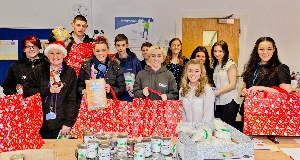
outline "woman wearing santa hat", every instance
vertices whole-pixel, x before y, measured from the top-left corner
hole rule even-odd
[[[28,97],[37,93],[40,93],[42,99],[43,113],[43,124],[40,133],[43,139],[56,139],[61,129],[63,135],[69,134],[71,128],[75,122],[78,113],[77,102],[77,77],[75,73],[75,70],[68,66],[64,61],[64,59],[67,55],[67,51],[63,42],[54,42],[49,44],[44,53],[48,58],[48,63],[46,63],[36,66],[29,75],[24,87],[24,97]]]

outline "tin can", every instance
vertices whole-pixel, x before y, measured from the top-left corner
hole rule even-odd
[[[110,150],[111,152],[110,146],[106,144],[102,144],[101,146],[100,144],[99,151],[99,160],[110,160]]]
[[[94,133],[87,131],[83,133],[83,143],[87,145],[87,144],[89,140],[93,140],[94,138],[93,134]]]
[[[99,145],[97,140],[89,140],[87,146],[87,158],[96,158],[96,157],[98,153],[98,149]]]
[[[127,144],[127,156],[130,157],[134,157],[134,146],[135,144],[133,140],[129,140]]]
[[[112,138],[110,144],[111,142],[112,150],[117,150],[118,144],[117,138]]]
[[[25,160],[25,158],[23,154],[17,154],[19,155],[14,155],[10,157],[10,160]]]
[[[118,146],[117,149],[119,151],[126,151],[127,149],[127,143],[128,139],[127,134],[119,134],[117,138],[118,145],[117,143]]]
[[[157,136],[153,136],[151,139],[151,145],[153,154],[154,153],[160,152],[161,150],[161,137]]]
[[[99,143],[105,142],[108,143],[108,141],[107,137],[103,135],[103,136],[96,137],[98,138],[96,139],[100,142]]]
[[[77,157],[76,155],[77,160],[86,160],[87,150],[87,145],[83,144],[79,144],[77,147]]]
[[[145,157],[150,157],[152,155],[151,146],[151,139],[149,138],[145,138],[140,141],[145,145]]]
[[[171,141],[171,137],[163,137],[161,141],[161,153],[164,155],[169,155],[171,152],[172,142]]]
[[[95,138],[98,139],[101,137],[105,136],[105,134],[101,132],[97,132],[95,135]]]
[[[167,160],[173,160],[173,154],[171,153],[168,155],[164,155],[164,159]]]
[[[115,150],[111,150],[110,153],[110,159],[114,159],[116,156],[116,151]]]
[[[145,153],[144,155],[145,151],[145,145],[142,143],[138,143],[134,145],[134,160],[144,160],[145,158]]]

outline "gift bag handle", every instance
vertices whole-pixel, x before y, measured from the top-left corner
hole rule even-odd
[[[288,100],[290,99],[290,95],[289,94],[286,90],[276,86],[273,86],[269,87],[275,89],[281,93],[287,94],[286,95]],[[264,98],[267,98],[268,94],[268,92],[264,92]]]
[[[116,102],[117,98],[114,90],[112,86],[110,86],[110,89],[113,97]]]

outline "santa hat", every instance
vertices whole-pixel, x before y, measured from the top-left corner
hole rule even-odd
[[[65,43],[61,41],[56,41],[58,42],[53,42],[48,45],[44,51],[45,56],[49,57],[48,56],[48,54],[51,50],[56,49],[61,51],[65,56],[66,58],[67,54],[67,50],[64,48],[66,47]]]

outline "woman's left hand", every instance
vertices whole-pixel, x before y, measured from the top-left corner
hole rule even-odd
[[[62,130],[62,135],[65,136],[70,133],[70,131],[71,127],[70,127],[63,125]]]
[[[109,93],[110,93],[110,85],[108,84],[106,84],[105,87],[106,92]]]
[[[162,94],[161,97],[163,101],[167,100],[167,95],[166,94]]]
[[[264,90],[262,86],[253,86],[248,89],[248,94],[254,95],[257,91],[263,91]]]

